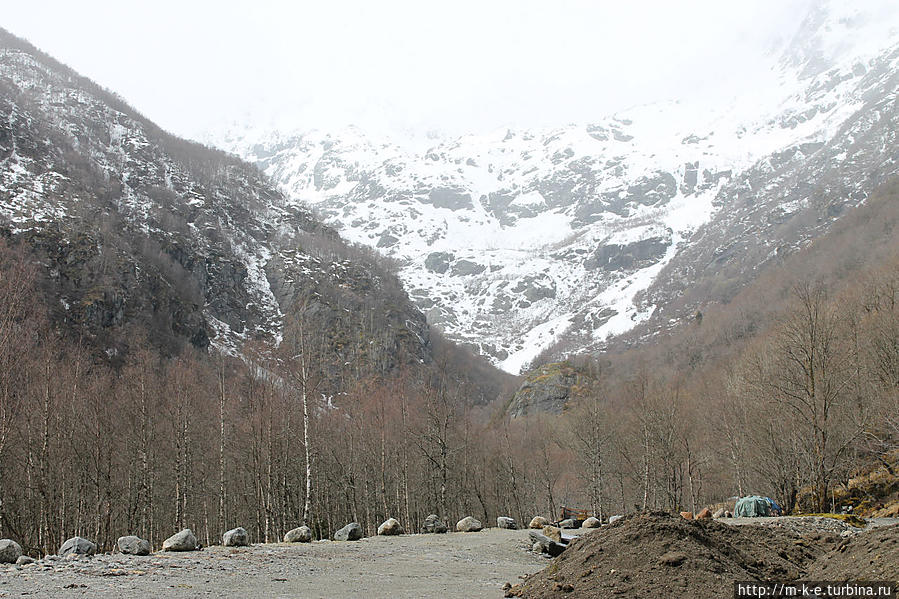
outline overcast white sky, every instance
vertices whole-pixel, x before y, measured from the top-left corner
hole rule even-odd
[[[729,93],[738,87],[777,39],[791,36],[812,0],[687,0],[675,1],[495,0],[432,2],[424,0],[366,0],[215,2],[158,0],[154,2],[5,0],[0,25],[119,94],[161,126],[188,137],[239,120],[263,127],[281,123],[291,127],[330,129],[353,123],[369,129],[436,129],[453,133],[507,126],[542,126],[594,120],[639,103],[688,95]]]

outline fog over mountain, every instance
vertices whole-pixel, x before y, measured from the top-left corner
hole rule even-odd
[[[764,58],[790,39],[812,1],[802,0],[729,3],[701,0],[684,4],[565,1],[548,4],[529,0],[482,3],[466,0],[445,5],[397,0],[382,2],[276,3],[179,3],[165,0],[151,5],[129,6],[110,1],[25,3],[4,7],[4,26],[122,96],[169,131],[190,137],[233,122],[285,129],[331,129],[352,124],[377,133],[423,133],[434,129],[456,135],[482,132],[502,126],[548,127],[595,120],[637,104],[690,97],[710,99],[745,94],[768,66]]]
[[[548,128],[499,128],[486,133],[425,139],[416,146],[353,127],[336,130],[268,130],[244,124],[209,139],[263,168],[293,201],[314,206],[326,221],[354,242],[369,245],[396,259],[406,288],[432,324],[516,374],[545,350],[554,358],[602,348],[641,325],[644,336],[673,326],[710,301],[725,301],[761,267],[800,248],[896,171],[897,21],[876,6],[856,7],[833,3],[811,6],[792,35],[745,75],[757,86],[750,94],[729,98],[715,95],[651,102],[584,123]]]

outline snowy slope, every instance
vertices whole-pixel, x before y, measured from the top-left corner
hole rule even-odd
[[[412,306],[391,274],[345,243],[305,207],[287,201],[256,168],[232,156],[165,133],[118,98],[0,28],[0,235],[28,243],[46,258],[48,278],[63,312],[59,319],[96,339],[110,356],[127,349],[134,324],[169,347],[185,341],[203,349],[210,345],[237,354],[248,341],[277,348],[300,306],[307,308],[309,328],[327,322],[328,331],[360,329],[354,310],[359,304],[371,311],[363,332],[379,337],[394,354],[379,361],[386,369],[404,361],[419,363],[429,360],[428,330],[423,316]],[[356,344],[371,354],[368,340],[353,344],[337,338],[336,359],[359,359]],[[345,337],[362,339],[364,335],[347,333]]]
[[[897,10],[889,5],[861,8],[836,4],[815,6],[789,42],[772,55],[772,66],[756,78],[757,92],[714,107],[676,101],[638,107],[597,122],[548,130],[506,130],[435,141],[425,149],[387,139],[371,139],[359,130],[288,133],[236,128],[213,141],[257,165],[278,183],[293,206],[310,205],[347,239],[377,248],[401,264],[401,277],[411,297],[450,338],[471,345],[510,372],[518,372],[548,346],[562,353],[593,349],[647,321],[668,298],[659,288],[659,274],[704,235],[698,234],[726,216],[729,204],[744,190],[745,174],[787,156],[792,162],[810,158],[833,142],[844,126],[869,108],[873,95],[889,96],[883,80],[896,72]],[[762,172],[749,185],[767,185]],[[790,204],[780,207],[785,215],[797,212]]]

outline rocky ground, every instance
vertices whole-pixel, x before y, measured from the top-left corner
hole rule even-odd
[[[210,547],[200,551],[177,553],[156,553],[146,557],[108,554],[91,558],[43,560],[29,566],[0,566],[0,597],[117,598],[126,596],[179,597],[243,597],[251,599],[364,597],[368,599],[399,597],[502,597],[502,585],[547,566],[548,560],[529,551],[527,531],[489,529],[479,532],[365,538],[354,542],[321,541],[312,543],[254,545],[240,548]]]
[[[561,557],[552,560],[531,552],[527,530],[486,529],[480,532],[372,537],[353,542],[318,541],[313,543],[269,544],[238,548],[214,547],[183,553],[155,553],[145,557],[110,554],[89,557],[47,558],[25,566],[0,566],[0,597],[113,597],[151,595],[157,598],[221,596],[266,599],[305,597],[502,597],[505,583],[515,584],[505,594],[533,598],[568,596],[597,598],[682,596],[701,599],[731,596],[733,580],[899,580],[899,519],[878,519],[863,529],[827,517],[688,520],[665,513],[645,513],[627,517],[603,528],[565,531],[578,535]]]

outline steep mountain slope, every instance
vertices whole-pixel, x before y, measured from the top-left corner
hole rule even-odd
[[[895,171],[895,100],[899,30],[896,10],[867,12],[835,4],[815,6],[790,42],[773,55],[777,63],[759,82],[759,93],[712,109],[680,101],[640,107],[595,123],[541,131],[505,131],[436,142],[424,149],[371,140],[355,128],[335,134],[234,131],[217,139],[220,145],[259,165],[293,201],[309,203],[348,239],[374,247],[401,263],[400,275],[412,298],[450,338],[469,344],[510,372],[517,372],[545,349],[556,355],[602,348],[645,322],[638,335],[652,334],[688,314],[701,302],[744,284],[761,264],[781,251],[795,249],[825,229],[847,207],[859,204],[871,189]]]
[[[136,331],[170,352],[187,342],[203,349],[210,344],[235,353],[249,340],[276,347],[291,323],[301,319],[308,333],[319,332],[324,351],[336,361],[366,359],[384,369],[430,361],[429,331],[423,315],[411,304],[397,279],[368,251],[350,247],[301,206],[287,202],[254,168],[229,155],[169,136],[118,99],[12,35],[0,30],[0,234],[29,242],[46,266],[47,291],[57,306],[57,319],[70,325],[76,336],[86,336],[113,357],[129,349]]]

